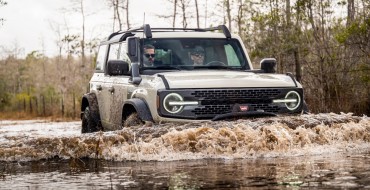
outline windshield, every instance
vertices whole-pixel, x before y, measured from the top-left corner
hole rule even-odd
[[[246,69],[250,69],[241,46],[237,39],[217,39],[211,38],[207,39],[191,38],[179,38],[175,39],[171,39],[142,39],[141,42],[142,47],[141,66],[142,70],[153,69],[166,69],[170,70],[191,69]]]

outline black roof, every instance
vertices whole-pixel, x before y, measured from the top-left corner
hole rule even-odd
[[[149,24],[146,24],[141,27],[127,30],[128,31],[118,31],[111,34],[109,36],[106,41],[122,41],[126,40],[127,37],[134,36],[136,32],[137,33],[139,32],[144,33],[146,38],[152,38],[152,32],[163,32],[182,31],[187,31],[192,32],[190,31],[201,32],[214,31],[221,30],[224,34],[226,38],[231,38],[231,34],[228,28],[224,25],[220,25],[216,27],[204,28],[151,28]]]

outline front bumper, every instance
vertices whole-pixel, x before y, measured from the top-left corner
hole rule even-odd
[[[303,100],[303,92],[302,88],[291,87],[293,88],[253,88],[231,89],[185,89],[163,90],[158,91],[158,101],[157,110],[160,117],[194,120],[206,120],[229,117],[231,115],[237,113],[241,116],[242,115],[246,116],[251,115],[271,115],[295,113],[300,113],[303,106],[303,101],[300,104],[296,110],[289,110],[284,103],[273,103],[273,100],[283,99],[289,91],[296,91],[300,96],[302,100]],[[164,109],[163,102],[166,96],[171,93],[176,93],[182,96],[184,102],[197,102],[197,105],[185,105],[179,113],[170,113]]]

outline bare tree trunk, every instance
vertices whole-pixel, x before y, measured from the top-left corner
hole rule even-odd
[[[130,27],[129,16],[129,0],[126,0],[126,15],[127,29],[131,28]]]
[[[196,13],[197,27],[198,28],[200,28],[199,17],[198,1],[196,0],[195,1]]]
[[[172,23],[173,28],[175,28],[176,16],[177,4],[177,0],[174,0],[174,6],[173,19],[173,25]]]
[[[297,81],[301,81],[301,66],[299,54],[298,48],[297,47],[294,51],[295,64],[296,76]]]
[[[186,9],[186,3],[185,1],[187,0],[180,0],[182,12],[183,20],[182,24],[183,22],[183,28],[187,28],[187,24]]]
[[[115,26],[116,16],[116,12],[114,6],[115,8],[114,3],[115,0],[112,0],[113,12],[113,19],[112,28],[112,32],[115,32]]]
[[[86,59],[85,54],[85,18],[83,0],[81,0],[80,3],[80,8],[82,19],[82,39],[80,43],[81,44],[81,48],[82,64],[82,68],[83,66],[84,68]]]
[[[118,0],[109,0],[110,4],[111,2],[111,6],[113,9],[113,32],[116,31],[115,27],[116,19],[118,22],[118,27],[119,29],[117,30],[122,30],[122,22],[120,12],[120,2],[122,1]]]
[[[353,21],[355,17],[355,7],[354,0],[347,0],[347,26],[349,26]]]
[[[29,104],[30,108],[29,113],[32,114],[33,113],[32,100],[31,95],[29,99]]]
[[[290,0],[286,0],[286,23],[287,27],[289,27],[290,29],[291,23],[290,25],[291,21],[291,9],[290,11],[291,7],[290,4]]]
[[[43,114],[41,115],[46,116],[46,109],[45,102],[45,98],[42,94],[42,105],[43,113],[42,111]]]
[[[231,15],[230,0],[225,0],[225,3],[224,1],[226,8],[225,6],[227,15],[228,23],[228,27],[230,31],[231,32],[232,32],[231,23],[232,23],[231,16]]]
[[[63,118],[64,116],[65,111],[64,98],[64,93],[62,94],[61,105],[61,114]]]
[[[243,1],[241,0],[239,0],[239,8],[237,18],[238,31],[239,37],[240,35],[243,39],[242,31],[243,33],[242,26],[243,22],[243,18],[245,15],[243,13],[244,8],[243,7]]]
[[[76,115],[76,102],[75,98],[76,100],[75,93],[73,90],[72,95],[73,107],[72,105],[73,109],[73,111],[72,114],[73,112],[72,119],[74,119]]]
[[[121,17],[119,11],[119,0],[113,0],[115,1],[114,3],[115,15],[118,21],[119,29],[120,30],[122,30],[122,24]]]

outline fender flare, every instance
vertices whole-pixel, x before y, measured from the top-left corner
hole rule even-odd
[[[127,108],[131,107],[132,106],[138,114],[138,115],[142,121],[153,121],[153,119],[151,113],[147,104],[144,100],[137,98],[133,98],[126,101],[125,101],[122,114],[124,119],[127,115],[126,116],[123,114],[131,113],[132,110],[128,110]],[[126,107],[126,111],[125,110]]]

